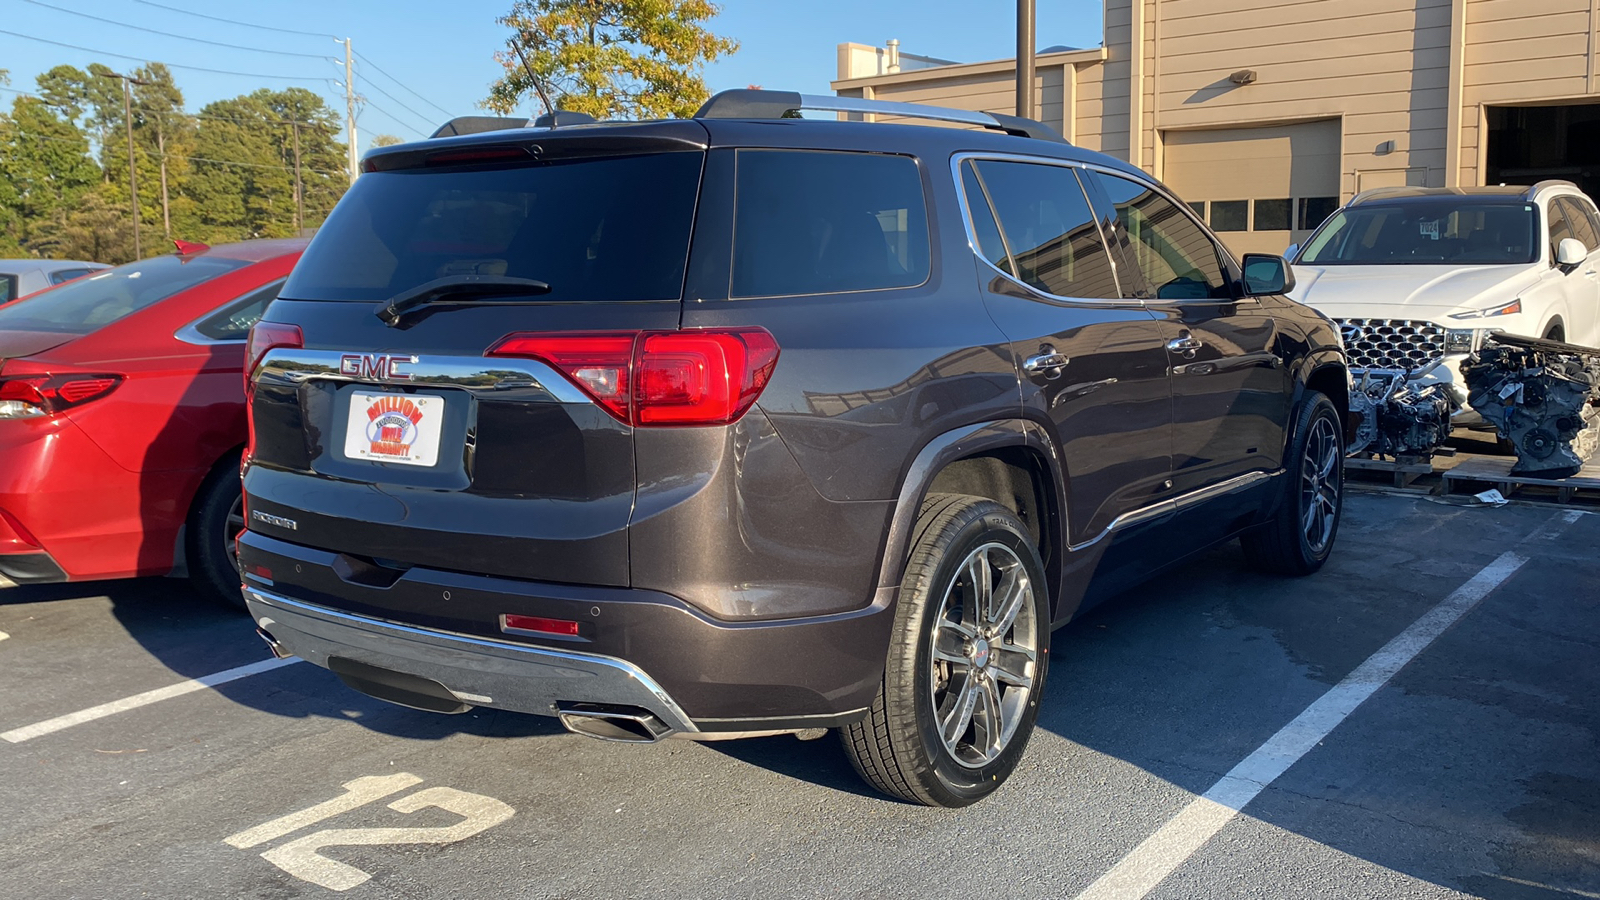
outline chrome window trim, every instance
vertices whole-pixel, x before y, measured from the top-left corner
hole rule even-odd
[[[1111,267],[1119,298],[1092,298],[1057,295],[1026,283],[999,268],[989,261],[978,246],[970,205],[965,193],[961,167],[967,160],[988,160],[1032,164],[1042,164],[1071,169],[1090,169],[1085,163],[1053,157],[974,151],[955,153],[951,159],[951,170],[969,248],[979,262],[1006,280],[1042,297],[1057,301],[1073,303],[1124,304],[1131,302],[1143,305],[1143,299],[1126,296],[1122,286],[1117,257],[1112,251],[1092,201],[1085,191],[1085,199],[1095,219],[1103,250]],[[995,220],[1001,234],[1002,241],[1006,241],[1003,228],[996,215]],[[1009,241],[1006,252],[1010,257]]]
[[[297,385],[312,380],[323,380],[376,386],[450,388],[464,390],[476,395],[511,390],[542,393],[548,402],[585,405],[594,403],[584,393],[553,368],[537,360],[523,358],[385,354],[356,351],[292,349],[279,347],[269,351],[252,373],[252,382],[274,382]],[[344,358],[379,355],[406,356],[400,363],[409,377],[401,381],[346,374],[341,370]],[[539,399],[524,396],[517,399]]]
[[[215,307],[177,330],[173,335],[178,341],[197,346],[213,346],[235,344],[242,344],[248,339],[248,333],[238,338],[228,339],[219,339],[210,337],[198,331],[198,326],[232,306],[275,284],[280,288],[286,283],[288,276],[260,285]]]

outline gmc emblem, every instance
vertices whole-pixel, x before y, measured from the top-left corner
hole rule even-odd
[[[413,379],[413,374],[399,371],[399,366],[407,364],[415,364],[419,359],[414,356],[392,356],[388,354],[345,354],[341,356],[340,374],[364,380],[393,380],[408,381]]]

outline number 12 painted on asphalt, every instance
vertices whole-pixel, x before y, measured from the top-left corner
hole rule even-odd
[[[406,814],[433,806],[461,816],[463,821],[448,827],[322,829],[261,853],[262,857],[293,876],[335,891],[344,891],[366,882],[371,876],[367,872],[320,855],[318,851],[326,847],[404,844],[451,844],[508,820],[515,810],[500,800],[447,787],[434,787],[421,790],[388,804],[389,808]],[[344,783],[345,794],[224,838],[225,843],[240,849],[251,848],[413,787],[424,780],[408,772],[384,776],[366,776]]]

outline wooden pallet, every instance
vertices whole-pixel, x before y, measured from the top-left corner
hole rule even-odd
[[[1392,474],[1394,488],[1404,488],[1410,486],[1417,478],[1434,473],[1432,461],[1400,460],[1389,460],[1358,457],[1350,457],[1345,460],[1345,471],[1368,472]]]
[[[1600,460],[1592,461],[1577,474],[1566,478],[1554,479],[1512,474],[1510,470],[1516,461],[1513,457],[1484,457],[1469,459],[1443,473],[1443,492],[1449,495],[1459,489],[1469,493],[1477,493],[1489,487],[1497,488],[1507,499],[1523,489],[1534,488],[1538,494],[1553,494],[1556,502],[1569,503],[1579,498],[1600,503]]]

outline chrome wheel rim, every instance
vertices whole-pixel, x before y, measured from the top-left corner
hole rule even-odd
[[[1341,451],[1339,436],[1332,422],[1324,416],[1314,422],[1308,438],[1301,466],[1301,499],[1302,533],[1310,550],[1320,555],[1331,541],[1340,506],[1340,477],[1339,466]]]
[[[929,680],[936,727],[943,745],[955,761],[968,768],[979,768],[994,761],[1010,743],[1027,711],[1037,671],[1040,625],[1035,613],[1034,586],[1018,554],[1001,543],[987,543],[972,551],[960,564],[956,576],[947,587],[933,622]]]
[[[242,494],[233,501],[225,520],[225,528],[223,537],[225,556],[233,566],[235,571],[239,571],[239,562],[236,548],[235,539],[246,527],[243,508]]]

